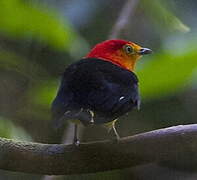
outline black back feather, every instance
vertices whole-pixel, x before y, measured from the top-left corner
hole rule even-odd
[[[98,59],[86,58],[74,63],[67,67],[62,78],[61,84],[56,97],[53,102],[52,106],[53,118],[57,120],[60,119],[78,119],[82,121],[82,123],[87,124],[91,122],[91,117],[90,110],[94,112],[94,124],[100,124],[112,121],[130,111],[134,107],[140,106],[139,105],[140,100],[138,90],[138,80],[136,75],[132,72],[122,68],[110,62]]]

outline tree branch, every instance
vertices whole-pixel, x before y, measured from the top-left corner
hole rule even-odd
[[[111,32],[109,36],[109,39],[113,39],[117,38],[122,31],[126,26],[129,21],[131,21],[131,19],[130,19],[134,13],[135,10],[139,1],[140,0],[128,0],[127,3],[125,3],[116,22],[113,27]]]
[[[173,165],[180,168],[181,167],[190,170],[197,170],[197,124],[191,125],[183,125],[162,129],[127,137],[121,139],[119,143],[113,143],[110,141],[103,141],[80,144],[78,148],[72,145],[56,144],[45,144],[21,142],[15,142],[15,141],[2,138],[0,140],[0,169],[23,172],[28,173],[61,175],[70,174],[91,173],[116,169],[121,169],[143,164],[155,162],[159,163],[163,162],[167,165]]]

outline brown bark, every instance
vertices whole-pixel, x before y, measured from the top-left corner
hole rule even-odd
[[[83,143],[78,147],[72,145],[56,144],[44,144],[23,142],[19,142],[2,138],[0,140],[0,169],[23,172],[28,173],[56,175],[62,175],[86,173],[92,173],[116,169],[121,169],[153,162],[164,163],[168,166],[174,166],[190,170],[197,170],[197,124],[190,125],[176,126],[140,134],[133,136],[122,138],[117,144],[110,141],[106,141]]]

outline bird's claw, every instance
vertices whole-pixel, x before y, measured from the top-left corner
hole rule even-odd
[[[80,142],[77,138],[75,141],[74,139],[73,146],[74,144],[77,148],[80,144]]]
[[[112,138],[112,142],[115,143],[119,143],[120,139],[120,136],[116,136]]]

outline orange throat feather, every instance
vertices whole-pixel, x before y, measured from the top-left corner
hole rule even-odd
[[[135,65],[137,61],[138,58],[136,56],[136,59],[132,59],[124,54],[121,50],[118,50],[118,51],[114,53],[110,53],[109,51],[109,53],[101,54],[96,54],[92,55],[92,54],[85,57],[87,57],[96,58],[104,60],[112,63],[121,67],[130,71],[134,71],[135,67]]]

